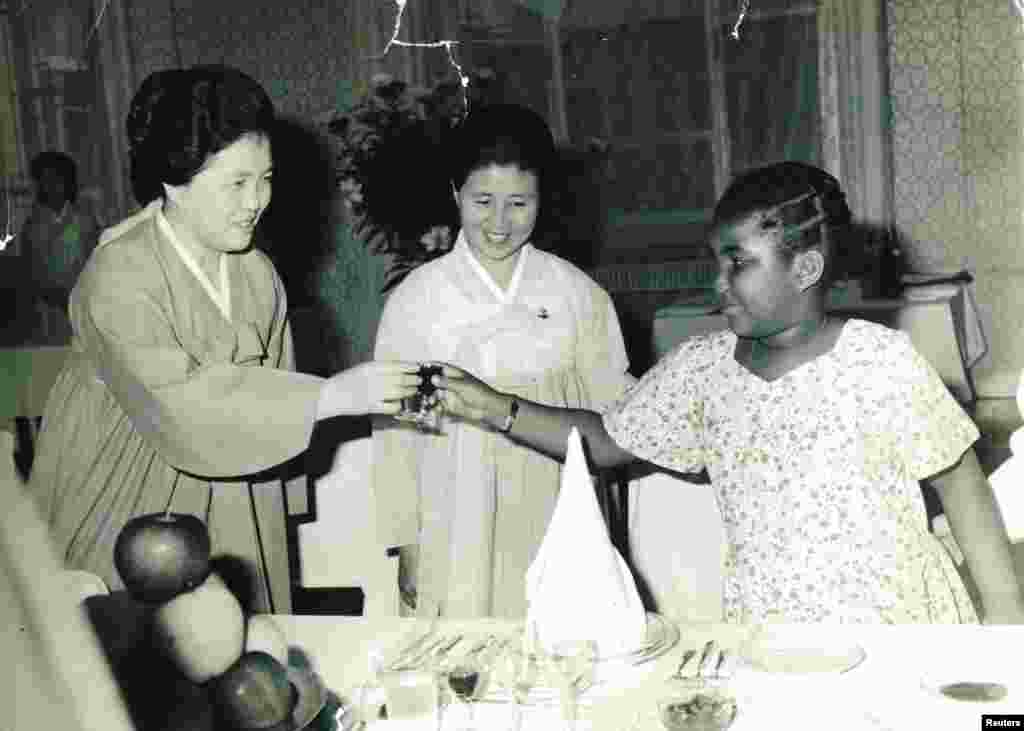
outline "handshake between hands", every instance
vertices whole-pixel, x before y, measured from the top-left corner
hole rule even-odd
[[[413,422],[422,427],[436,430],[439,426],[440,413],[444,412],[470,421],[499,422],[508,410],[505,396],[468,372],[453,365],[437,362],[371,361],[354,366],[327,379],[322,387],[317,412],[318,420],[344,415],[391,415],[403,421]]]

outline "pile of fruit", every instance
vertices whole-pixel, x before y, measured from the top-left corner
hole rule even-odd
[[[115,565],[131,597],[152,610],[152,637],[157,648],[191,682],[206,689],[220,723],[240,731],[297,731],[294,711],[299,698],[288,671],[289,651],[286,638],[271,616],[262,615],[245,616],[241,604],[217,573],[211,570],[211,541],[205,524],[194,516],[167,512],[136,517],[128,522],[118,537],[114,553]]]

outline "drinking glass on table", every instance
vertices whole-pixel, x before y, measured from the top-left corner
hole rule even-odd
[[[591,672],[597,657],[597,643],[589,640],[567,640],[554,643],[550,649],[548,657],[558,683],[563,719],[570,731],[575,729],[577,710],[577,691],[579,682]]]
[[[480,665],[470,657],[462,657],[442,667],[441,672],[448,688],[458,705],[465,709],[467,718],[466,724],[460,727],[460,731],[471,731],[475,730],[473,712],[473,700],[481,682],[482,669]]]
[[[509,691],[513,699],[516,709],[516,729],[522,729],[523,707],[531,690],[537,681],[539,672],[539,658],[534,654],[524,647],[509,646],[498,659],[498,674],[501,682]]]
[[[393,670],[381,670],[378,676],[386,699],[386,710],[388,719],[438,719],[440,710],[438,679],[434,671],[413,669]]]

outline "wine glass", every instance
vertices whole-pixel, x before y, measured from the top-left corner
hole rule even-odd
[[[563,717],[570,731],[575,728],[578,684],[592,669],[597,657],[597,644],[590,640],[567,640],[554,643],[549,650],[549,661],[558,681]]]
[[[384,704],[384,691],[379,681],[379,674],[383,667],[383,650],[379,647],[374,646],[367,652],[367,675],[357,688],[355,700],[356,716],[365,727],[377,720],[381,708]]]
[[[508,688],[516,706],[516,729],[522,727],[523,707],[537,679],[538,673],[538,659],[524,647],[513,647],[506,648],[499,660],[500,670],[503,684]]]
[[[479,687],[481,679],[481,667],[470,658],[462,658],[443,668],[442,673],[448,688],[459,705],[465,706],[468,724],[462,727],[462,731],[471,731],[475,728],[474,722],[472,701]]]

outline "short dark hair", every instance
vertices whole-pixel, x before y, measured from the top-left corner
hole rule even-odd
[[[77,165],[72,157],[65,153],[51,150],[39,153],[30,161],[30,175],[37,184],[40,182],[45,171],[50,170],[54,171],[64,179],[66,186],[66,193],[68,201],[74,204],[77,200],[78,190]]]
[[[455,129],[451,171],[452,181],[456,188],[461,188],[472,173],[490,165],[514,165],[521,170],[535,175],[542,190],[546,187],[546,179],[556,159],[556,150],[553,138],[547,123],[540,115],[528,108],[512,104],[494,104],[473,109]]]
[[[130,154],[131,182],[136,199],[143,204],[163,195],[162,184],[181,185],[189,182],[209,158],[247,134],[261,134],[270,139],[275,121],[275,112],[270,98],[258,82],[239,70],[221,64],[154,72],[143,81],[133,99],[126,123]]]
[[[852,222],[852,215],[838,180],[822,169],[802,162],[786,161],[746,171],[733,180],[715,206],[712,227],[739,224],[756,215],[761,215],[761,226],[766,230],[777,230],[780,235],[780,246],[790,257],[800,251],[820,246],[827,261],[826,283],[830,283],[841,274],[836,263],[842,260],[846,227]]]

